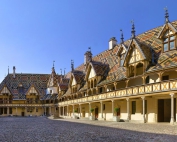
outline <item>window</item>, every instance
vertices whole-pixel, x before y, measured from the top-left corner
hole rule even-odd
[[[36,108],[36,112],[38,112],[38,108]]]
[[[172,32],[173,31],[168,30],[165,35],[163,39],[163,48],[164,52],[167,51],[175,49],[175,37]]]
[[[99,87],[99,92],[102,93],[103,91],[102,86],[100,89]]]
[[[52,94],[52,90],[50,90],[50,94]]]
[[[162,80],[169,80],[169,75],[165,75],[167,76],[162,76]]]
[[[123,63],[124,59],[123,61],[124,57],[125,54],[124,53],[120,55],[120,66],[123,66]]]
[[[146,84],[150,83],[149,82],[149,76],[147,76],[146,79]]]
[[[135,114],[136,110],[136,101],[132,101],[132,114]]]

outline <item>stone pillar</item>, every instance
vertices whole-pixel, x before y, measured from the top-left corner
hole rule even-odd
[[[101,118],[103,118],[103,105],[102,101],[100,102],[101,108]]]
[[[7,107],[7,115],[9,115],[9,107]]]
[[[59,111],[59,118],[60,116],[60,107],[58,107]]]
[[[89,103],[89,118],[91,115],[91,103]]]
[[[145,96],[141,97],[143,102],[143,123],[145,123],[146,122],[145,117],[145,97],[143,97]]]
[[[73,107],[73,119],[75,115],[74,110],[74,104]]]
[[[51,107],[49,107],[49,115],[51,115]]]
[[[46,108],[45,106],[44,115],[46,115]]]
[[[16,116],[17,114],[17,106],[16,108]]]
[[[112,116],[114,116],[114,100],[112,100]]]
[[[35,108],[35,116],[36,114],[36,106]]]
[[[81,112],[82,114],[81,109],[81,104],[79,104],[79,111],[80,113],[79,114],[81,119]]]
[[[129,121],[130,120],[130,116],[129,105],[129,98],[125,99],[127,100],[127,120]]]
[[[68,109],[68,104],[67,106],[67,116],[69,116],[69,115],[68,112],[69,114]]]
[[[171,99],[171,117],[170,124],[174,125],[174,93],[170,93]]]
[[[63,117],[65,113],[64,110],[64,105],[63,107]]]

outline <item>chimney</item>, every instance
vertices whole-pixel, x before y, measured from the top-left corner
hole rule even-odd
[[[15,69],[16,69],[14,65],[13,67],[13,78],[15,78]]]
[[[115,37],[112,37],[109,41],[109,50],[113,49],[116,45],[117,43],[117,41]]]
[[[84,54],[84,64],[86,67],[86,64],[92,61],[92,57],[91,48],[89,46],[89,50]]]

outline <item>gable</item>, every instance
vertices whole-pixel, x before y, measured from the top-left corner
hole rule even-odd
[[[1,92],[1,94],[11,94],[8,88],[6,87],[4,87]]]
[[[96,75],[94,69],[91,67],[89,75],[88,79],[89,77],[89,79],[95,77]]]
[[[27,94],[31,95],[29,94],[34,94],[38,95],[38,93],[35,87],[34,86],[30,87],[30,88],[27,93]]]
[[[140,53],[136,47],[135,46],[132,50],[132,52],[130,54],[129,60],[129,64],[142,60],[141,54]]]
[[[77,84],[75,78],[73,76],[72,82],[72,86],[76,85]]]
[[[169,36],[166,34],[170,33],[168,34],[173,34],[177,33],[177,31],[175,27],[170,23],[166,23],[168,24],[165,24],[159,33],[157,37],[157,38],[161,38],[165,36]],[[170,32],[167,31],[170,30]]]

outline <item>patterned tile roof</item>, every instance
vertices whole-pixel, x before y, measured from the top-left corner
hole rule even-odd
[[[13,77],[13,74],[8,74],[5,78],[0,85],[0,90],[2,90],[5,84],[7,84],[6,85],[12,94],[14,100],[26,99],[26,93],[32,84],[36,88],[39,93],[40,97],[42,97],[45,93],[45,89],[47,88],[47,84],[49,77],[49,75],[47,74],[16,74],[14,79]],[[22,88],[23,89],[19,89],[21,84]]]
[[[162,47],[162,41],[156,37],[158,36],[158,35],[161,31],[163,27],[164,26],[159,26],[159,27],[152,29],[141,34],[136,36],[136,40],[140,46],[142,52],[148,60],[153,60],[154,63],[158,63],[154,66],[153,64],[147,71],[148,72],[149,71],[153,71],[166,68],[173,67],[177,66],[177,50],[175,50],[171,52],[161,53]],[[106,64],[109,66],[109,70],[107,71],[106,70],[104,71],[108,73],[106,74],[108,75],[104,78],[102,80],[99,84],[99,85],[110,82],[110,81],[126,79],[126,68],[122,67],[119,66],[119,62],[118,58],[117,53],[121,45],[121,44],[116,45],[112,50],[108,50],[104,51],[97,55],[92,58],[92,61],[99,62],[103,63],[101,64]],[[82,71],[83,73],[84,69],[84,64],[83,64],[76,68],[76,69]],[[171,22],[172,26],[177,29],[177,21],[173,21],[175,22]],[[127,48],[129,45],[131,40],[128,40],[124,42],[124,44]],[[97,72],[105,72],[98,67],[100,66],[96,67],[98,69]],[[84,90],[87,89],[83,86],[87,86],[85,85],[82,86],[84,87],[80,89],[80,90]]]

